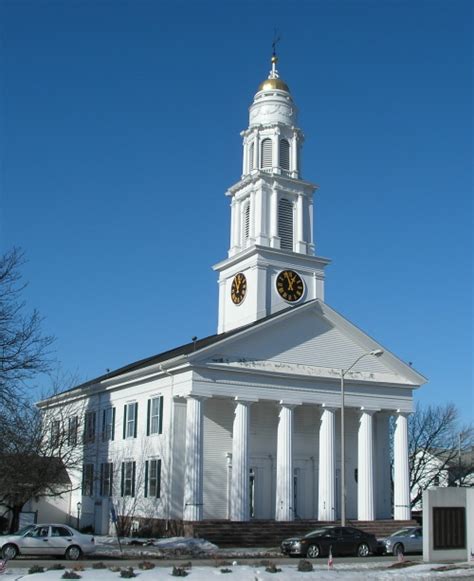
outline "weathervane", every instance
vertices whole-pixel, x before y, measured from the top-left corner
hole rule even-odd
[[[271,57],[272,69],[269,78],[278,78],[278,73],[276,69],[276,63],[278,62],[278,58],[276,54],[276,46],[281,39],[281,37],[275,28],[274,32],[274,36],[272,44],[272,59]]]

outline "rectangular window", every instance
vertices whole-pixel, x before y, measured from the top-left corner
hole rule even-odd
[[[102,496],[106,496],[110,497],[113,493],[113,463],[102,463],[101,466],[100,494]]]
[[[134,403],[125,404],[124,409],[123,438],[137,438],[137,430],[138,408],[138,403],[134,402]]]
[[[55,448],[59,447],[60,441],[60,421],[58,420],[53,420],[51,424],[51,448]]]
[[[433,507],[433,547],[435,550],[462,549],[466,547],[465,507]]]
[[[82,490],[82,494],[86,496],[93,496],[93,492],[94,470],[94,464],[84,464],[83,469]]]
[[[153,459],[145,462],[145,497],[150,497],[159,498],[161,493],[161,459]]]
[[[102,440],[107,441],[114,440],[115,432],[115,408],[107,408],[103,410],[102,417]]]
[[[135,484],[136,462],[132,461],[127,461],[122,463],[121,493],[121,497],[128,496],[135,497]]]
[[[163,397],[159,396],[148,400],[147,419],[147,435],[158,434],[162,433],[163,402]]]
[[[88,412],[85,414],[84,435],[84,442],[89,443],[94,442],[96,430],[96,412]]]
[[[77,444],[78,426],[78,416],[68,417],[68,445],[72,446],[76,446]]]

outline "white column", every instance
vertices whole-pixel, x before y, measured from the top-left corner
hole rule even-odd
[[[308,203],[308,218],[309,218],[308,222],[309,226],[308,241],[309,241],[308,252],[309,254],[314,255],[315,251],[314,236],[314,219],[313,200],[309,198]]]
[[[279,248],[280,247],[278,235],[278,192],[274,187],[271,192],[270,207],[270,245],[275,248]]]
[[[202,403],[204,398],[191,395],[187,399],[186,422],[186,441],[185,464],[184,487],[184,501],[183,520],[190,521],[197,521],[202,519],[203,509],[203,421]]]
[[[236,218],[235,213],[236,215],[236,205],[234,197],[231,202],[231,226],[230,233],[231,231],[230,240],[230,256],[234,253],[236,245],[236,227],[235,222]]]
[[[335,521],[336,494],[335,483],[335,409],[325,407],[322,413],[319,434],[319,488],[318,511],[318,519],[324,521]]]
[[[293,138],[291,141],[291,166],[292,176],[297,178],[298,176],[298,165],[297,154],[298,144],[296,135],[295,134]]]
[[[374,475],[373,452],[373,411],[363,410],[361,414],[358,433],[358,485],[357,489],[358,501],[358,520],[369,521],[374,520]]]
[[[256,194],[255,190],[252,190],[250,196],[250,215],[249,239],[253,242],[255,241],[256,223]]]
[[[276,498],[276,504],[275,519],[278,521],[290,521],[294,520],[294,511],[293,507],[294,493],[293,449],[293,415],[294,405],[281,402],[281,407],[279,418],[277,437]]]
[[[255,137],[254,156],[254,169],[260,169],[260,136],[257,130]]]
[[[277,128],[272,138],[272,168],[274,172],[279,174],[281,173],[280,166],[279,153],[280,143],[279,145],[280,137],[280,132]]]
[[[243,159],[242,174],[245,175],[250,172],[249,171],[248,157],[249,149],[249,144],[248,139],[246,136],[243,140]]]
[[[306,252],[306,245],[304,235],[304,203],[305,201],[303,195],[298,195],[297,200],[297,229],[296,235],[297,241],[297,246],[296,251],[301,253]]]
[[[410,496],[409,475],[408,450],[408,413],[398,412],[396,423],[394,438],[394,520],[409,520],[411,517]]]
[[[238,400],[236,406],[233,427],[232,458],[231,510],[231,521],[247,521],[250,519],[249,506],[249,407],[252,402],[242,401]]]

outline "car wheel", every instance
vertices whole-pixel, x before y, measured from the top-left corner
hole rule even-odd
[[[65,553],[65,557],[69,560],[78,560],[81,556],[82,552],[79,546],[69,546]]]
[[[402,543],[398,543],[394,545],[393,549],[393,553],[396,557],[397,556],[401,554],[404,554],[404,547]]]
[[[360,557],[366,557],[369,555],[370,551],[369,547],[367,543],[362,543],[358,546],[357,551],[357,556]]]
[[[17,546],[13,544],[8,544],[3,547],[2,552],[3,559],[7,560],[11,560],[15,559],[19,552]]]
[[[306,556],[310,558],[318,558],[320,555],[320,549],[318,545],[310,545],[308,548]]]

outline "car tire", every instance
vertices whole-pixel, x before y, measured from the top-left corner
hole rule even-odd
[[[309,558],[317,558],[319,557],[321,553],[320,548],[318,545],[310,545],[307,550],[307,552],[306,556]]]
[[[68,548],[65,553],[65,557],[69,560],[77,560],[81,557],[82,553],[82,552],[79,546],[75,545],[69,547]]]
[[[394,545],[393,550],[393,555],[397,556],[400,554],[404,554],[405,550],[403,545],[402,543],[398,543]]]
[[[357,549],[357,556],[360,557],[365,557],[369,556],[370,550],[370,549],[367,543],[360,543]]]
[[[7,560],[11,560],[15,559],[19,552],[18,548],[16,545],[12,544],[6,544],[2,549],[2,555],[3,559]]]

